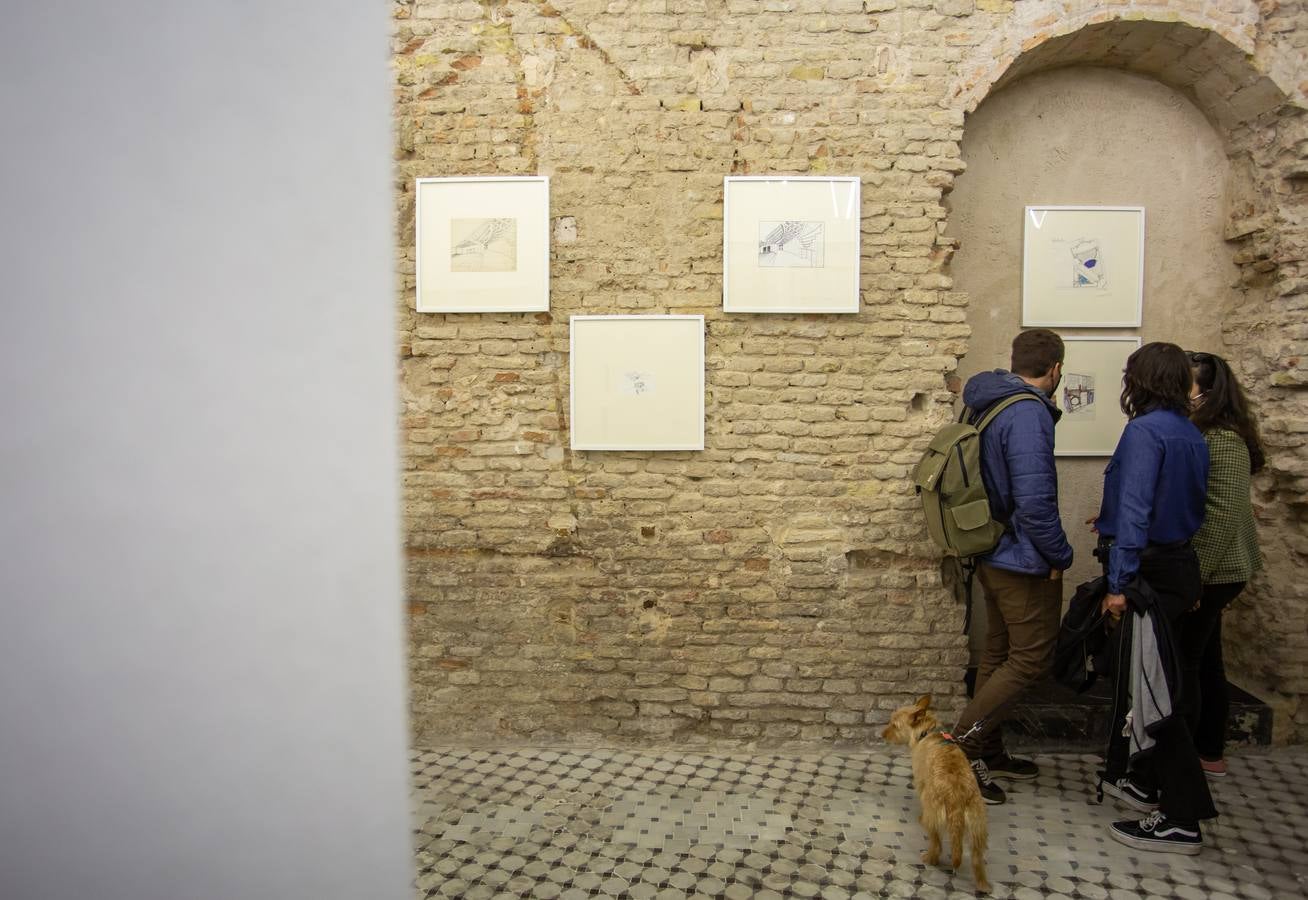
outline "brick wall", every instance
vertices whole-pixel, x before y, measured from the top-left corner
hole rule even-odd
[[[965,295],[952,289],[943,199],[958,174],[965,115],[1010,68],[1102,61],[1146,72],[1193,94],[1229,137],[1232,155],[1273,154],[1275,174],[1251,164],[1240,196],[1257,227],[1243,236],[1249,306],[1281,342],[1303,318],[1302,234],[1297,227],[1304,151],[1284,97],[1303,97],[1284,58],[1302,50],[1303,11],[1283,4],[1263,19],[1252,3],[1097,4],[943,0],[684,0],[393,3],[398,163],[396,181],[405,491],[415,729],[423,739],[868,741],[891,708],[926,690],[953,704],[966,655],[961,611],[945,594],[906,479],[925,437],[951,414],[957,359],[966,350]],[[863,180],[862,312],[856,316],[724,315],[721,310],[722,176],[767,173],[860,175]],[[413,312],[413,179],[427,175],[550,174],[554,223],[551,313],[532,315],[419,315]],[[704,313],[707,319],[706,450],[694,453],[598,453],[567,450],[567,317],[573,313]],[[1276,387],[1287,425],[1278,428],[1276,494],[1264,502],[1269,523],[1295,522],[1287,551],[1303,561],[1302,473],[1293,472],[1305,403],[1300,382]],[[1286,596],[1291,624],[1276,649],[1289,661],[1308,633],[1303,594]],[[1266,337],[1250,357],[1286,371],[1281,348]],[[1203,77],[1202,68],[1220,68],[1226,81]]]

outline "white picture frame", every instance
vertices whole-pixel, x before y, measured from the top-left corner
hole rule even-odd
[[[549,311],[549,179],[545,176],[465,176],[416,179],[415,228],[415,310],[420,313],[521,313]]]
[[[1139,336],[1063,336],[1065,351],[1061,382],[1056,390],[1055,401],[1063,414],[1055,430],[1055,455],[1071,457],[1112,456],[1128,419],[1119,406],[1123,374],[1127,358],[1142,345]]]
[[[856,314],[860,311],[861,225],[861,179],[855,176],[728,176],[724,178],[723,307],[725,313],[784,314],[811,313]]]
[[[1024,210],[1023,242],[1022,325],[1026,327],[1075,328],[1134,328],[1142,325],[1145,211],[1143,206],[1026,206]]]
[[[703,315],[582,315],[570,317],[570,445],[573,450],[647,450],[661,451],[704,450],[705,328]]]

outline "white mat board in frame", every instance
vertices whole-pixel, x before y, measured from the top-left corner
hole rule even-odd
[[[851,314],[859,312],[861,253],[861,179],[855,176],[725,176],[724,180],[723,253],[723,311],[730,313],[822,313]]]
[[[1023,209],[1022,327],[1077,328],[1135,328],[1141,326],[1144,276],[1144,243],[1145,209],[1141,206],[1072,206],[1032,205]]]
[[[704,315],[597,315],[570,317],[570,447],[575,450],[644,450],[667,451],[704,449]]]
[[[1139,336],[1064,336],[1065,356],[1060,384],[1055,393],[1056,403],[1063,413],[1055,431],[1055,455],[1073,457],[1112,456],[1128,419],[1120,407],[1123,371],[1127,357],[1142,345]]]
[[[469,176],[416,179],[415,192],[415,308],[417,312],[452,313],[534,312],[549,310],[549,179],[545,176]]]

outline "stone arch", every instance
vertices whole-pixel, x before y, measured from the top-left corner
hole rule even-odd
[[[1056,32],[1034,31],[1024,38],[1009,33],[996,39],[985,62],[974,66],[955,84],[953,94],[970,113],[986,96],[1027,75],[1050,68],[1078,65],[1105,66],[1147,75],[1189,96],[1220,130],[1231,132],[1283,107],[1293,94],[1251,63],[1252,43],[1239,33],[1217,24],[1141,19],[1114,19],[1066,24]]]
[[[1204,113],[1223,140],[1232,163],[1231,203],[1225,237],[1237,244],[1233,254],[1242,271],[1241,288],[1254,301],[1256,294],[1275,295],[1281,283],[1301,281],[1308,273],[1301,246],[1304,240],[1303,213],[1287,207],[1303,205],[1302,182],[1308,178],[1308,121],[1302,86],[1286,83],[1287,75],[1302,69],[1278,58],[1276,50],[1259,35],[1259,11],[1254,3],[1240,3],[1217,9],[1214,4],[1181,2],[1142,5],[1130,10],[1105,10],[1101,4],[1083,4],[1069,16],[1064,4],[1042,0],[1028,5],[960,62],[956,79],[947,96],[966,113],[972,113],[987,96],[1029,75],[1059,67],[1100,66],[1151,77],[1186,96]]]
[[[1100,66],[1147,76],[1187,96],[1208,119],[1223,142],[1232,168],[1224,236],[1240,273],[1237,305],[1223,323],[1223,351],[1240,373],[1261,413],[1270,463],[1254,489],[1269,570],[1253,582],[1235,641],[1228,641],[1234,669],[1265,690],[1276,706],[1279,736],[1292,739],[1308,736],[1308,667],[1301,658],[1308,641],[1308,587],[1296,575],[1308,561],[1308,467],[1301,462],[1308,445],[1308,337],[1303,324],[1308,295],[1308,125],[1302,89],[1283,77],[1297,68],[1285,65],[1260,31],[1259,11],[1251,4],[1216,5],[1176,3],[1106,13],[1097,3],[1069,17],[1059,4],[1033,3],[963,60],[948,99],[969,114],[992,93],[1035,73],[1068,66]]]

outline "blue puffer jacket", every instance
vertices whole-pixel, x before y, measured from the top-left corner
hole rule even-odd
[[[999,569],[1047,577],[1052,569],[1066,570],[1072,564],[1073,552],[1061,524],[1057,495],[1057,476],[1054,457],[1054,426],[1062,413],[1044,393],[1008,371],[996,370],[975,375],[966,383],[962,397],[977,421],[991,405],[1013,394],[1027,392],[1037,397],[1042,403],[1019,402],[1006,409],[984,430],[981,449],[983,477],[994,518],[1009,525],[994,551],[980,558]]]

